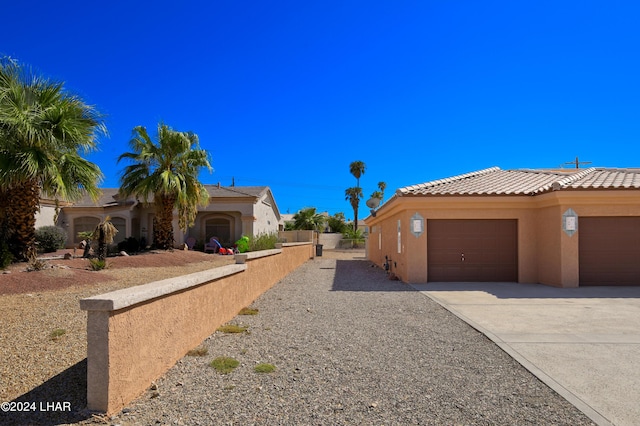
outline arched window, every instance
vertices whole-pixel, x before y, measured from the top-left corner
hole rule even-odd
[[[213,237],[218,237],[218,241],[223,244],[227,243],[231,243],[231,236],[230,221],[226,219],[222,218],[214,218],[206,220],[205,225],[205,233],[206,231],[205,240],[207,240]]]
[[[123,218],[117,217],[115,217],[111,219],[112,224],[115,226],[118,231],[119,232],[115,235],[113,243],[116,244],[126,239],[126,220]]]
[[[100,219],[93,217],[78,217],[73,220],[74,239],[74,243],[77,244],[83,239],[78,236],[78,233],[83,232],[93,232],[98,224],[100,223]]]

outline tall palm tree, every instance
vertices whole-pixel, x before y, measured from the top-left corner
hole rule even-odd
[[[364,175],[366,167],[365,163],[361,161],[354,161],[350,163],[350,173],[355,177],[357,182],[356,187],[348,188],[345,193],[346,200],[350,201],[352,207],[354,211],[354,231],[357,230],[358,214],[359,201],[362,197],[362,191],[359,184],[359,180],[362,175]]]
[[[122,173],[120,191],[123,196],[135,195],[141,197],[148,203],[153,199],[156,214],[154,228],[154,242],[159,249],[169,249],[173,247],[174,239],[172,222],[174,209],[178,210],[179,227],[184,231],[194,223],[198,205],[206,206],[209,201],[209,195],[205,187],[198,179],[199,170],[205,166],[211,173],[210,157],[207,151],[200,149],[196,133],[176,131],[160,122],[157,129],[157,144],[150,138],[145,127],[139,125],[133,129],[133,136],[129,143],[132,152],[123,153],[118,160],[127,159],[133,163],[126,167]]]
[[[354,222],[353,227],[354,231],[357,230],[358,218],[358,209],[360,200],[363,194],[361,188],[357,187],[352,187],[345,190],[345,200],[349,201],[354,211]]]
[[[307,208],[301,210],[293,216],[294,225],[294,229],[305,230],[314,230],[319,231],[322,227],[325,221],[325,219],[323,215],[316,213],[316,208]]]
[[[35,251],[35,216],[38,210],[41,195],[73,201],[88,193],[95,199],[99,194],[98,184],[103,177],[98,166],[81,157],[80,152],[86,153],[95,149],[98,135],[106,133],[106,129],[99,113],[80,99],[64,91],[63,83],[51,81],[26,70],[14,61],[3,59],[0,63],[0,230],[9,243],[10,250],[18,260],[26,259],[29,253]]]
[[[356,187],[360,187],[359,182],[360,177],[365,174],[365,172],[366,166],[364,162],[360,161],[354,161],[350,163],[350,173],[356,178],[357,182]]]

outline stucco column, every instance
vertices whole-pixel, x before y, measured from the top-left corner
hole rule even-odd
[[[248,236],[252,236],[255,234],[253,233],[254,227],[254,223],[257,219],[255,216],[251,215],[243,215],[242,217],[241,215],[242,227],[242,235]]]
[[[103,311],[89,310],[87,313],[87,405],[90,410],[108,412],[109,408],[109,311]]]
[[[561,248],[561,287],[579,287],[579,241],[580,233],[579,231],[570,236],[562,230],[562,217],[560,218],[561,236],[560,240]],[[566,209],[562,209],[563,213]]]

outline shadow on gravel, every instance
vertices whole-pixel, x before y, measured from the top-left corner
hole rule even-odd
[[[560,288],[539,284],[474,282],[452,282],[448,283],[432,282],[412,285],[418,290],[433,292],[451,292],[466,291],[485,292],[494,296],[499,299],[569,299],[592,298],[640,298],[640,287],[616,286],[595,286],[572,288]]]
[[[86,410],[87,376],[87,362],[86,358],[28,392],[8,403],[10,409],[23,411],[0,411],[0,425],[52,425],[74,423],[85,420],[91,416],[90,412]]]
[[[377,267],[367,260],[336,260],[335,275],[332,288],[333,291],[372,292],[406,291],[413,292],[417,292],[413,287],[396,280],[390,280],[385,271]]]

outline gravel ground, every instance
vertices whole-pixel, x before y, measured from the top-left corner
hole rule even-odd
[[[80,424],[147,425],[339,425],[352,424],[375,425],[508,425],[535,424],[572,425],[593,424],[589,419],[513,360],[485,337],[429,299],[405,284],[388,280],[385,273],[363,259],[327,252],[324,257],[309,261],[262,296],[252,306],[260,311],[256,316],[238,316],[231,322],[248,326],[248,333],[231,335],[217,332],[202,342],[209,354],[184,358],[143,395],[111,419],[95,417],[84,420]],[[220,374],[207,364],[220,355],[240,360],[240,367],[228,374]],[[276,365],[276,372],[256,374],[254,368],[259,362]]]

